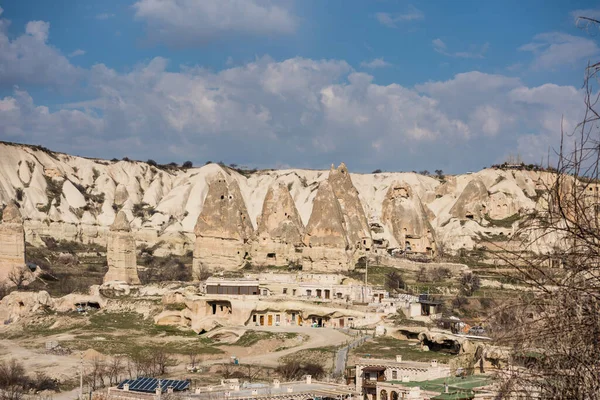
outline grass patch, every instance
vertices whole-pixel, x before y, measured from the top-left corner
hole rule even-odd
[[[498,220],[493,219],[488,216],[488,213],[484,216],[485,218],[492,226],[504,228],[512,228],[513,223],[520,220],[521,218],[520,213],[516,213],[504,219]]]
[[[296,338],[299,334],[292,332],[280,333],[276,333],[264,331],[260,331],[248,330],[232,345],[239,346],[248,347],[254,345],[262,340],[275,339],[284,340]]]
[[[425,352],[421,351],[419,346],[412,342],[385,336],[375,338],[367,341],[362,345],[351,350],[351,354],[360,357],[364,357],[388,359],[395,359],[396,355],[402,355],[403,360],[418,361],[428,362],[432,359],[437,359],[441,362],[446,362],[453,356],[449,354],[438,352]]]

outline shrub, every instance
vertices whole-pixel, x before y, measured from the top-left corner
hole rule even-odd
[[[157,167],[158,163],[157,165],[157,162],[151,159],[149,159],[148,161],[147,159],[147,164],[151,166]]]
[[[469,272],[465,274],[461,277],[460,283],[461,293],[466,296],[472,296],[481,286],[481,282],[479,276]]]
[[[188,169],[193,167],[193,163],[190,161],[185,161],[182,165],[182,167]]]
[[[377,169],[373,171],[372,174],[382,173],[382,170],[381,169]]]

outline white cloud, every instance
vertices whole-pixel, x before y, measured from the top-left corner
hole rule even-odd
[[[297,24],[296,18],[289,9],[280,4],[275,4],[259,0],[138,0],[133,6],[135,10],[135,17],[139,20],[146,22],[148,29],[148,34],[151,39],[163,42],[175,46],[186,46],[203,44],[223,36],[234,35],[252,35],[259,36],[289,34],[295,31]]]
[[[390,28],[396,28],[399,23],[419,20],[423,20],[425,16],[422,11],[411,5],[405,13],[395,13],[379,12],[374,15],[381,24]]]
[[[58,85],[72,84],[80,78],[82,71],[71,64],[65,56],[59,51],[47,43],[49,32],[50,24],[43,21],[31,21],[26,24],[25,33],[11,40],[5,31],[0,28],[0,86],[11,86],[19,84],[35,84]],[[0,27],[9,25],[9,21],[5,19],[0,19]]]
[[[177,72],[167,72],[167,60],[159,57],[124,74],[101,65],[94,66],[90,72],[89,86],[97,93],[91,100],[69,105],[61,110],[64,115],[45,119],[30,110],[42,109],[9,97],[0,104],[0,131],[26,134],[31,120],[45,123],[43,131],[65,132],[63,138],[52,141],[86,154],[110,157],[164,158],[223,159],[266,167],[272,166],[263,154],[276,154],[291,165],[310,167],[326,166],[333,160],[349,160],[356,169],[370,170],[376,158],[378,167],[397,168],[398,157],[409,168],[430,168],[433,160],[445,169],[467,170],[489,164],[505,153],[519,151],[523,154],[546,154],[547,146],[530,149],[523,148],[534,140],[555,143],[560,131],[560,116],[566,114],[569,125],[579,117],[581,94],[576,88],[552,85],[527,87],[519,79],[476,72],[463,73],[445,82],[429,82],[410,89],[397,84],[378,85],[370,74],[355,72],[345,61],[296,58],[279,61],[264,56],[254,62],[213,73],[201,68],[191,68]],[[34,118],[4,118],[1,111],[14,115],[24,104]],[[471,151],[469,157],[458,156],[468,146],[489,146],[488,151]],[[122,143],[138,143],[123,154]]]
[[[580,65],[582,60],[584,61],[597,56],[600,54],[600,50],[594,41],[590,39],[558,32],[550,32],[536,35],[532,42],[526,44],[520,47],[519,50],[530,52],[534,55],[534,59],[531,65],[533,69],[556,69],[565,66],[569,66]]]
[[[30,35],[36,39],[42,42],[46,42],[48,38],[50,25],[48,22],[40,21],[31,21],[26,24],[26,30],[25,28],[26,33]]]
[[[68,57],[70,58],[83,55],[87,52],[81,49],[76,49],[76,50],[70,53],[69,53]]]
[[[489,43],[485,43],[480,46],[471,45],[469,51],[451,52],[448,49],[446,43],[439,38],[435,38],[432,42],[433,47],[435,51],[441,54],[452,57],[459,58],[484,58],[486,53],[489,48]]]
[[[381,168],[471,170],[497,161],[504,154],[517,151],[535,161],[548,150],[538,143],[556,143],[560,132],[560,119],[564,115],[565,127],[573,127],[582,115],[581,91],[569,86],[545,85],[530,88],[516,78],[473,71],[456,75],[448,81],[431,81],[410,88],[394,83],[379,85],[370,74],[356,71],[344,60],[315,60],[298,57],[279,61],[267,57],[214,72],[197,65],[169,72],[167,59],[157,57],[124,73],[100,64],[83,71],[72,66],[65,57],[47,43],[48,24],[28,24],[27,32],[11,41],[2,33],[0,37],[0,78],[1,82],[58,84],[73,83],[73,76],[85,78],[85,101],[50,108],[35,103],[28,93],[19,89],[0,100],[0,138],[46,145],[59,150],[92,156],[117,157],[171,161],[175,157],[196,162],[219,159],[261,167],[269,167],[282,160],[291,165],[303,167],[325,167],[333,161],[347,160],[353,169],[366,171]],[[278,154],[274,163],[264,154]],[[440,39],[438,46],[446,47]]]
[[[382,58],[376,58],[370,61],[365,61],[361,62],[360,66],[365,68],[369,68],[373,69],[378,68],[383,68],[388,67],[392,65],[391,63],[387,62],[381,57]]]

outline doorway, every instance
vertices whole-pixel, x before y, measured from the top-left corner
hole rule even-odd
[[[260,325],[263,326],[264,326],[264,322],[266,321],[264,321],[264,317],[262,314],[260,317]]]
[[[273,317],[272,315],[268,315],[268,326],[272,326],[273,322]]]

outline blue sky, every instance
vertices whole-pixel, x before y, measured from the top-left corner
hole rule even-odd
[[[352,171],[441,169],[455,173],[479,169],[518,154],[526,161],[537,162],[559,141],[561,116],[566,129],[573,129],[583,110],[583,72],[588,61],[599,59],[598,28],[584,29],[575,25],[575,15],[600,16],[600,10],[590,1],[473,1],[219,0],[134,0],[130,1],[54,0],[0,1],[0,140],[39,144],[57,150],[89,157],[151,159],[163,162],[192,160],[196,165],[211,160],[262,168],[285,167],[327,168],[330,163],[346,162]]]

